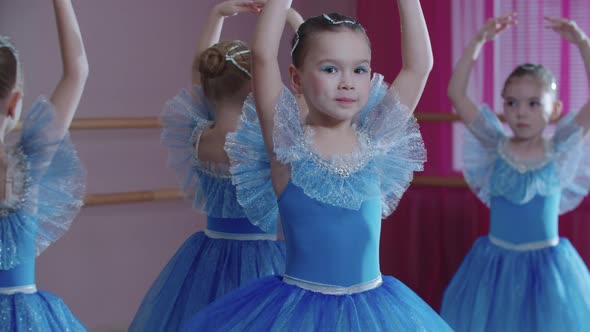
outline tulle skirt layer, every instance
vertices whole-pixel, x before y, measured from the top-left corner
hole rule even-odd
[[[285,264],[285,250],[283,241],[257,240],[237,240],[215,239],[207,237],[203,232],[197,232],[186,241],[167,264],[147,293],[130,327],[130,331],[177,331],[182,323],[217,298],[236,289],[253,280],[266,276],[283,273]]]
[[[567,239],[561,237],[559,245],[536,250],[518,251],[505,249],[494,244],[485,236],[476,241],[446,290],[443,300],[441,315],[455,331],[590,331],[590,275],[586,266],[579,255]]]
[[[274,276],[260,279],[218,300],[202,311],[184,325],[182,331],[359,331],[450,331],[448,325],[421,299],[401,282],[392,277],[383,277],[383,284],[370,290],[349,295],[329,295],[311,291],[283,282],[281,277]]]
[[[61,299],[50,293],[45,291],[38,291],[32,294],[18,293],[11,295],[0,294],[0,332],[21,332],[28,331],[59,332],[68,331],[75,332],[87,331],[80,321],[76,318],[67,306]]]

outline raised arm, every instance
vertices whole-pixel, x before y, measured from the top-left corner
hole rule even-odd
[[[270,156],[273,156],[273,147],[272,136],[274,108],[280,98],[281,90],[283,85],[279,68],[278,55],[279,47],[288,12],[292,2],[291,0],[269,0],[266,4],[259,18],[252,49],[254,96],[258,115],[265,143]]]
[[[503,16],[489,19],[485,24],[469,43],[455,67],[448,85],[448,95],[454,107],[464,123],[468,125],[472,123],[477,117],[479,113],[477,105],[467,95],[467,87],[474,62],[478,57],[482,47],[487,41],[492,40],[500,33],[516,23],[514,16],[516,14],[508,14]]]
[[[414,110],[421,96],[428,77],[433,65],[433,58],[429,35],[419,0],[398,0],[398,5],[401,23],[402,43],[401,47],[402,51],[402,68],[392,85],[398,93],[402,103],[407,106],[412,110]]]
[[[198,43],[193,66],[192,77],[192,83],[195,85],[201,85],[198,67],[199,62],[198,60],[200,56],[205,50],[219,42],[225,18],[236,15],[243,12],[259,13],[264,1],[248,0],[231,0],[220,3],[212,8],[209,14],[206,25],[204,27]]]
[[[584,31],[580,29],[574,21],[561,18],[545,17],[548,22],[546,27],[560,34],[562,37],[578,47],[580,53],[585,67],[588,82],[590,85],[590,40]],[[584,128],[584,132],[587,134],[590,129],[590,97],[589,100],[584,105],[576,116],[576,122]]]
[[[55,106],[59,128],[65,133],[71,122],[74,116],[76,111],[87,80],[89,68],[82,38],[71,0],[53,0],[55,14],[59,39],[63,70],[62,76],[55,89],[51,97],[51,101]]]
[[[289,25],[293,30],[296,33],[299,27],[304,21],[302,17],[299,12],[297,12],[294,8],[290,8],[287,15],[287,21]]]

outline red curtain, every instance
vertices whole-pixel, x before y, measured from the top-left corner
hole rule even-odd
[[[446,93],[446,88],[451,72],[451,51],[450,0],[432,0],[430,1],[422,1],[422,6],[426,19],[435,56],[434,67],[427,84],[422,98],[417,108],[417,112],[450,112],[451,106]],[[390,0],[385,1],[369,0],[357,1],[357,17],[366,29],[372,44],[372,71],[383,74],[388,82],[392,81],[401,68],[401,54],[400,50],[401,38],[399,31],[400,24],[396,1]],[[424,174],[452,175],[451,125],[447,123],[422,123],[421,130],[427,147],[436,147],[428,149],[428,160]]]

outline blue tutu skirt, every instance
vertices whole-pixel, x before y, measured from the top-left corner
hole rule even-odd
[[[360,332],[373,331],[451,331],[445,322],[429,306],[407,287],[395,278],[384,276],[382,285],[370,290],[350,295],[329,295],[311,291],[283,282],[281,277],[273,276],[258,280],[215,302],[195,316],[184,325],[182,331],[335,331],[356,331]]]
[[[285,249],[283,241],[259,240],[230,240],[209,238],[202,232],[197,232],[186,241],[164,268],[148,292],[131,324],[129,331],[178,331],[182,323],[217,298],[242,286],[246,283],[259,278],[284,272],[285,262]]]
[[[38,291],[32,294],[18,293],[11,295],[0,294],[0,332],[40,331],[47,332],[59,332],[68,331],[75,332],[88,330],[81,323],[72,313],[65,303],[59,298],[48,292],[42,291]]]
[[[557,246],[535,250],[523,251],[508,250],[495,245],[485,236],[476,241],[445,292],[442,305],[441,316],[457,331],[590,331],[590,273],[579,255],[567,239],[561,238]]]

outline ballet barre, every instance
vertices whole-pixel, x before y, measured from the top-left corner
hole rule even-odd
[[[84,206],[98,206],[147,202],[178,200],[185,198],[179,189],[157,189],[155,190],[128,192],[107,193],[99,194],[89,194],[84,197]],[[462,188],[467,186],[465,180],[459,176],[448,177],[434,176],[427,176],[419,175],[414,178],[411,185],[416,186],[445,187]]]
[[[70,129],[75,130],[102,129],[138,129],[161,128],[159,117],[113,117],[111,118],[79,118],[73,119]],[[430,123],[433,122],[437,123],[456,122],[461,121],[457,114],[445,112],[414,112],[415,115],[418,122]],[[503,116],[499,115],[500,121],[505,121]],[[19,123],[16,129],[20,129],[22,123]]]
[[[181,199],[184,197],[181,191],[177,189],[159,189],[157,190],[126,192],[109,193],[99,194],[89,194],[84,197],[84,206],[95,206],[132,203],[160,201],[177,200]]]

